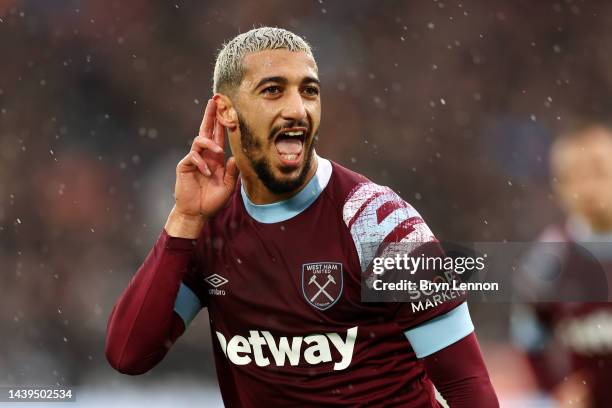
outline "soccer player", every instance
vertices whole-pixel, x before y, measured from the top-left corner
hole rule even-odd
[[[200,131],[188,153],[176,167],[175,205],[157,242],[114,308],[109,320],[106,354],[112,366],[125,374],[142,374],[156,365],[203,307],[209,312],[217,375],[224,403],[229,407],[342,406],[381,406],[438,407],[432,381],[451,407],[498,407],[498,403],[484,364],[467,307],[463,300],[444,303],[413,314],[409,303],[361,303],[361,275],[373,259],[361,246],[366,243],[410,242],[425,246],[437,241],[417,212],[394,192],[320,156],[314,151],[322,112],[318,70],[309,45],[300,37],[284,29],[261,27],[234,37],[219,53],[214,72],[213,98],[208,101]],[[233,157],[224,161],[225,128]]]
[[[551,151],[551,168],[554,190],[567,215],[566,222],[548,226],[539,238],[534,254],[555,253],[559,263],[534,262],[534,267],[529,269],[530,276],[519,276],[518,286],[522,287],[536,276],[547,277],[542,280],[551,281],[551,276],[559,276],[560,284],[555,287],[558,302],[517,305],[512,321],[513,336],[517,344],[527,352],[542,388],[552,393],[562,406],[604,408],[612,405],[612,304],[610,300],[612,287],[612,129],[605,124],[591,123],[574,130],[556,140]],[[566,292],[565,281],[572,290]],[[546,251],[537,252],[538,245]]]

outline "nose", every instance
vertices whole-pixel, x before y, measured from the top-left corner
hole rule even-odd
[[[300,121],[306,120],[307,116],[306,110],[303,99],[300,93],[296,90],[291,92],[287,94],[285,102],[283,109],[281,113],[282,117],[287,120]]]

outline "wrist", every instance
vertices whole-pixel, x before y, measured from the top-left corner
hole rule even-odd
[[[206,221],[205,217],[201,215],[191,215],[183,214],[177,211],[176,208],[173,208],[168,218],[164,228],[167,234],[171,237],[194,239],[198,238]]]

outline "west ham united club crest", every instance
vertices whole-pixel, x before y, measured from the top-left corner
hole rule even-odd
[[[343,277],[342,264],[334,262],[316,262],[302,265],[302,284],[303,294],[307,302],[319,310],[326,310],[333,306],[341,296],[343,288]]]

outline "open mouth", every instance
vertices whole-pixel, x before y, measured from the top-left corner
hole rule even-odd
[[[307,130],[304,128],[294,128],[288,129],[279,132],[274,142],[278,154],[283,164],[288,165],[293,165],[298,164],[301,159]]]

